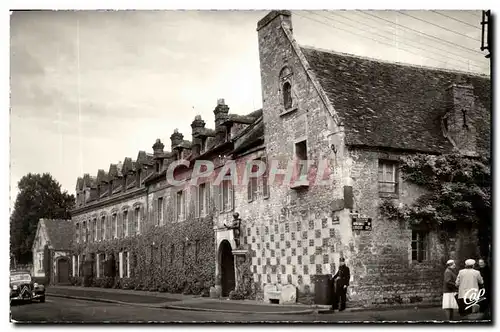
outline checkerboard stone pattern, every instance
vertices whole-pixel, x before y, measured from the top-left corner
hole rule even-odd
[[[252,267],[255,281],[263,286],[267,284],[292,284],[301,289],[306,285],[313,287],[310,276],[318,274],[329,274],[335,271],[335,263],[339,256],[336,251],[340,246],[339,224],[332,224],[332,218],[320,218],[312,220],[304,220],[299,217],[291,220],[270,220],[267,225],[246,226],[243,241],[252,251]]]

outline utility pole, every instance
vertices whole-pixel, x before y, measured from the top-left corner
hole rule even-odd
[[[489,52],[485,57],[491,60],[491,55],[493,47],[492,46],[492,27],[491,10],[484,11],[483,9],[482,14],[482,19],[481,23],[482,29],[481,48],[481,51],[487,50]]]

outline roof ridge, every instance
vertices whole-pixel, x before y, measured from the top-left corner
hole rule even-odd
[[[464,71],[455,69],[451,69],[436,67],[427,66],[414,64],[380,59],[364,56],[343,52],[332,50],[320,48],[308,45],[299,45],[301,49],[309,49],[315,51],[323,52],[365,60],[382,63],[415,68],[444,72],[464,74],[472,76],[486,78],[491,79],[491,76],[489,75],[477,72]]]

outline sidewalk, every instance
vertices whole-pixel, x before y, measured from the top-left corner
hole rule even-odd
[[[331,313],[328,305],[313,305],[295,304],[285,305],[266,303],[261,301],[249,300],[240,300],[218,299],[189,295],[154,292],[129,290],[86,287],[64,286],[49,286],[47,289],[47,296],[61,297],[138,306],[142,306],[181,310],[238,313],[286,314],[327,314]],[[416,310],[415,304],[410,306],[404,306],[385,308],[348,308],[343,312],[385,312],[397,310]],[[431,305],[426,305],[430,310],[441,309]]]

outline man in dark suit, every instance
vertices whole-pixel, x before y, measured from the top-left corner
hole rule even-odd
[[[345,310],[346,306],[346,298],[347,288],[349,285],[350,276],[350,272],[349,268],[345,264],[345,259],[341,256],[339,263],[339,268],[336,274],[332,276],[334,292],[332,310],[339,309],[339,312]],[[340,301],[340,306],[338,305]]]

